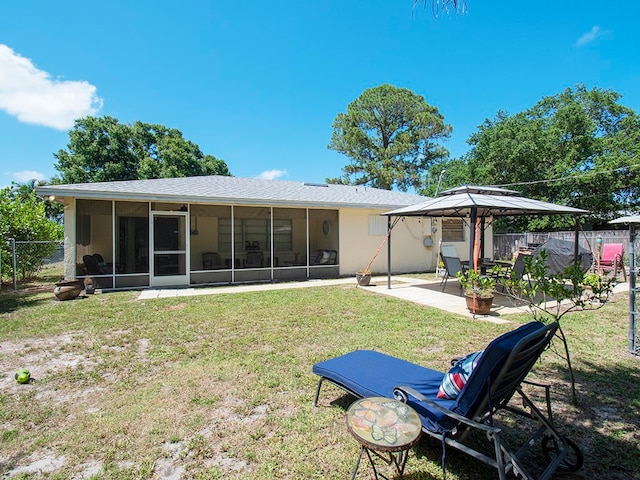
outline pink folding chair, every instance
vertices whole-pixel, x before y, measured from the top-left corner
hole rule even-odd
[[[619,268],[622,271],[624,280],[626,281],[626,272],[623,265],[624,244],[620,243],[608,243],[603,245],[602,253],[599,264],[601,272],[610,271],[614,271],[614,277],[617,277]]]

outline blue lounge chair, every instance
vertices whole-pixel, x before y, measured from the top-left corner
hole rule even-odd
[[[541,411],[521,389],[525,377],[551,341],[558,327],[557,323],[546,325],[539,322],[530,322],[493,340],[485,349],[456,399],[439,399],[437,394],[445,374],[401,359],[370,350],[359,350],[315,364],[312,371],[320,376],[314,400],[316,407],[323,381],[327,380],[357,397],[381,396],[399,399],[413,407],[421,418],[424,433],[441,440],[444,445],[450,445],[496,468],[501,480],[510,472],[527,479],[549,479],[556,470],[577,471],[583,464],[582,454],[577,446],[558,432],[552,423],[549,387],[542,385],[546,390],[546,412]],[[522,446],[515,450],[509,448],[501,433],[501,428],[494,426],[494,417],[501,409],[538,421],[538,427]],[[534,476],[524,464],[524,457],[533,445],[539,441],[548,462],[538,477]],[[476,430],[483,432],[493,441],[493,454],[482,453],[467,441],[470,432]],[[508,405],[514,394],[518,394],[524,408]]]

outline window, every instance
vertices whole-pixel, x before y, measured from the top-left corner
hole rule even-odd
[[[235,252],[251,251],[256,250],[269,252],[270,248],[270,240],[273,236],[273,248],[275,252],[292,252],[292,220],[288,218],[279,218],[273,219],[273,232],[271,232],[270,220],[267,215],[269,211],[261,212],[256,209],[242,208],[237,208],[236,216],[233,223],[234,234]],[[231,218],[220,218],[219,223],[219,243],[221,252],[231,253]],[[245,218],[239,215],[246,215]]]
[[[464,242],[464,227],[462,219],[458,218],[442,218],[442,242]]]
[[[378,215],[368,215],[368,234],[371,236],[383,236],[387,234],[387,218],[389,217]]]
[[[273,242],[274,252],[288,252],[292,251],[292,221],[289,219],[273,219]]]

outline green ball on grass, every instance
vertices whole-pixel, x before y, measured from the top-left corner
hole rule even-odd
[[[30,372],[26,369],[20,369],[15,373],[14,377],[17,382],[21,384],[25,384],[29,382],[30,378]]]

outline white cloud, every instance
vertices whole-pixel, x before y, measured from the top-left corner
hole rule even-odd
[[[581,47],[589,44],[595,41],[602,36],[605,32],[597,25],[592,27],[590,31],[580,36],[576,42],[576,46]]]
[[[13,173],[12,176],[18,183],[26,183],[32,180],[42,181],[46,179],[45,175],[39,172],[31,170],[24,170],[22,171]]]
[[[97,113],[102,107],[102,99],[96,95],[96,87],[85,81],[64,81],[51,78],[50,74],[36,68],[30,60],[16,53],[6,45],[0,44],[0,109],[15,117],[22,122],[50,127],[60,130],[66,130],[72,127],[76,119]]]
[[[272,169],[272,170],[265,171],[258,175],[257,178],[262,179],[273,180],[279,178],[288,174],[289,173],[285,170]]]

